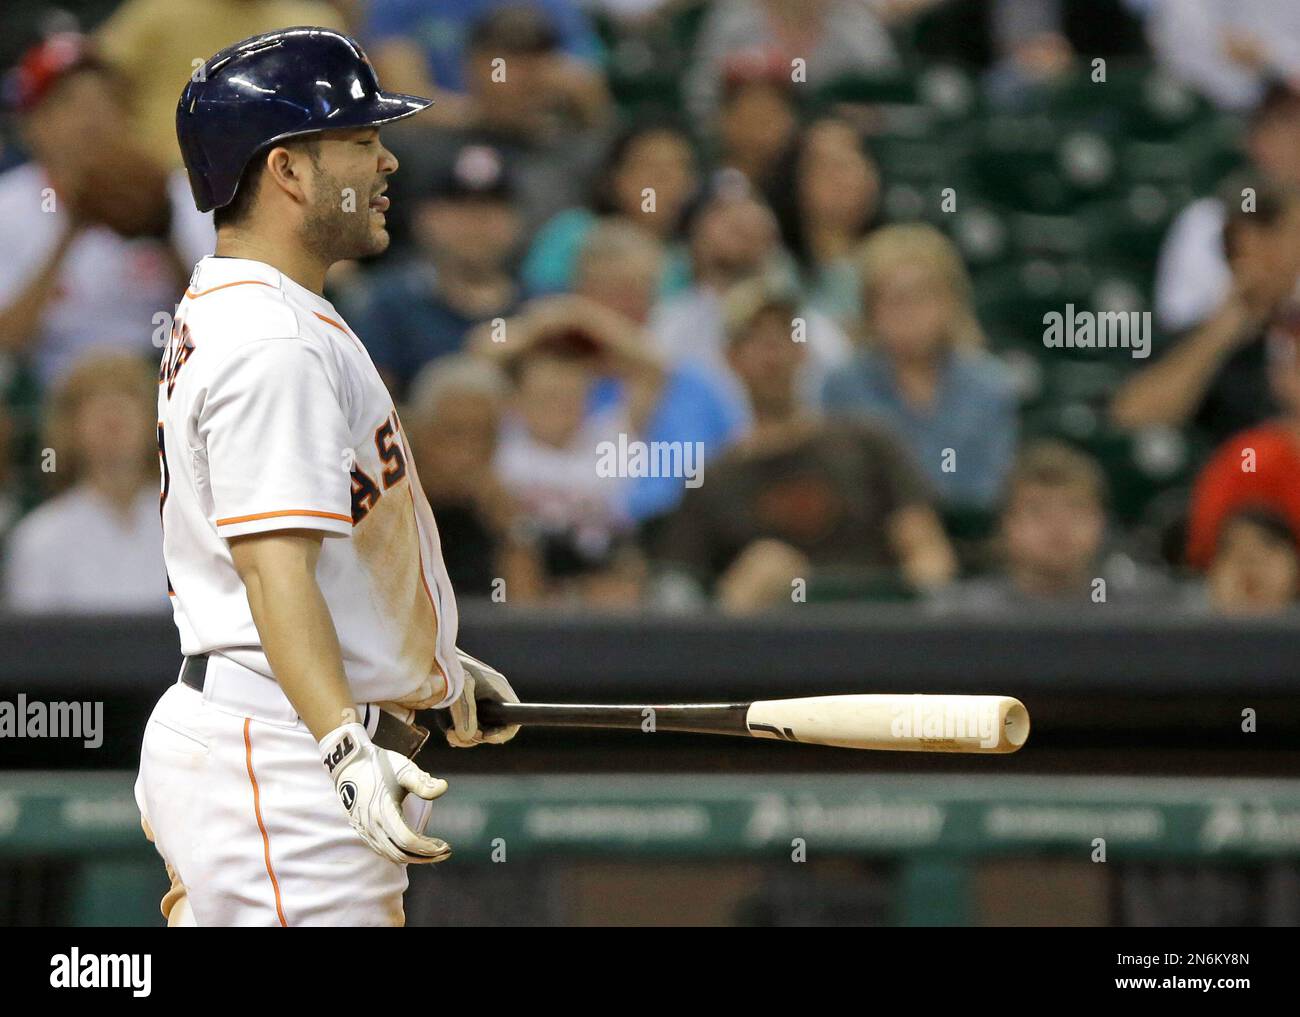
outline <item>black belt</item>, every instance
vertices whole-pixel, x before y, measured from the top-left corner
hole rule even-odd
[[[405,723],[386,711],[378,710],[378,718],[372,738],[373,743],[381,748],[396,752],[408,758],[413,758],[423,746],[429,737],[429,730],[419,725]],[[209,654],[185,656],[179,681],[200,693],[204,690]],[[369,713],[372,707],[367,703],[363,724],[368,727]]]

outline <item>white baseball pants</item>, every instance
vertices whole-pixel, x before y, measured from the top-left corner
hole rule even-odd
[[[403,895],[408,884],[405,868],[374,853],[353,831],[319,758],[318,745],[275,682],[213,653],[202,693],[178,682],[162,695],[147,724],[135,794],[145,824],[174,879],[163,906],[171,924],[210,926],[292,926],[301,925],[398,926],[404,924]],[[423,831],[433,804],[408,795],[403,811],[414,829]],[[371,705],[368,726],[372,734],[380,711]]]

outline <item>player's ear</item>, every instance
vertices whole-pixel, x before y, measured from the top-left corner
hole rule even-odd
[[[296,201],[307,204],[310,185],[307,175],[314,164],[311,154],[306,148],[281,146],[275,146],[266,154],[265,171],[269,183]]]

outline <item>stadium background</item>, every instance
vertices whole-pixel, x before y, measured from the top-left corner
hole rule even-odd
[[[768,556],[740,576],[716,545],[696,560],[703,500],[622,520],[538,497],[526,453],[545,426],[543,381],[514,366],[495,434],[504,446],[513,410],[535,426],[493,478],[513,499],[506,524],[472,498],[435,510],[466,543],[462,646],[501,668],[528,699],[723,700],[851,691],[1002,692],[1024,700],[1036,724],[1027,750],[1006,759],[871,754],[689,737],[526,732],[506,751],[425,750],[426,767],[452,784],[434,823],[458,853],[449,865],[411,873],[410,923],[571,923],[1292,925],[1300,916],[1300,802],[1295,616],[1299,472],[1242,494],[1219,473],[1198,477],[1240,431],[1297,416],[1265,367],[1224,357],[1233,379],[1175,415],[1121,396],[1175,344],[1192,343],[1231,297],[1220,291],[1199,319],[1160,314],[1160,263],[1179,213],[1229,184],[1273,201],[1259,249],[1278,266],[1296,232],[1290,184],[1253,162],[1252,134],[1266,121],[1300,161],[1300,105],[1286,83],[1298,69],[1259,56],[1300,37],[1285,3],[1160,2],[546,3],[486,31],[473,25],[495,3],[247,3],[197,4],[255,32],[280,8],[358,33],[394,89],[408,37],[428,54],[448,121],[388,138],[405,165],[393,182],[395,247],[380,260],[332,276],[330,293],[369,344],[373,329],[416,421],[425,385],[406,348],[452,355],[473,345],[469,323],[429,337],[465,294],[411,295],[409,316],[374,314],[375,301],[402,300],[419,268],[493,288],[500,307],[579,287],[576,250],[596,219],[638,222],[601,169],[620,130],[642,123],[689,142],[693,195],[655,241],[663,267],[645,333],[670,309],[687,336],[720,330],[737,346],[768,305],[825,315],[855,345],[869,334],[858,287],[859,242],[895,225],[927,222],[953,241],[967,271],[992,383],[935,414],[955,422],[971,405],[1013,436],[1010,449],[968,445],[997,480],[930,494],[952,569],[886,538],[888,511],[837,548]],[[120,583],[77,596],[77,533],[39,541],[26,521],[95,478],[93,469],[42,471],[61,388],[76,366],[47,366],[41,317],[1,352],[6,613],[0,621],[0,699],[103,701],[104,744],[0,738],[0,924],[156,923],[162,867],[140,834],[129,783],[150,704],[176,672],[175,635],[164,606],[136,601],[139,532],[95,556]],[[827,118],[853,132],[875,188],[845,250],[821,263],[795,249],[814,223],[792,193],[811,173],[797,156],[798,126]],[[1105,511],[1105,531],[1076,578],[1106,576],[1110,597],[1098,603],[1091,586],[1047,592],[1019,581],[1006,527],[1028,488],[1060,515]],[[79,24],[130,54],[123,37],[184,44],[188,3],[6,4],[0,65],[13,66],[41,37]],[[461,106],[451,38],[553,60],[554,105]],[[780,241],[736,285],[722,312],[690,318],[704,223],[760,230],[762,209],[774,209]],[[488,282],[452,264],[434,220],[452,202],[514,205],[518,232]],[[1154,311],[1153,357],[1045,346],[1043,315],[1067,309]],[[1189,518],[1217,496],[1250,518],[1221,514],[1202,560],[1188,559]],[[1243,350],[1284,345],[1293,317],[1289,290],[1271,303]],[[19,171],[33,157],[23,123],[40,109],[7,117],[0,166]],[[76,352],[95,368],[97,337],[142,360],[154,356],[147,317],[137,339],[87,336]],[[1012,452],[1037,447],[1064,477],[1013,476]],[[634,267],[645,251],[614,229],[601,239]],[[0,224],[6,253],[36,242],[12,220]],[[726,406],[726,357],[700,367]],[[660,333],[658,371],[689,360]],[[925,445],[900,419],[889,426],[909,454]],[[791,81],[791,59],[807,52],[807,81]],[[454,431],[429,407],[430,440]],[[754,426],[741,406],[726,440]],[[786,25],[766,39],[758,10]],[[790,600],[791,576],[807,578],[806,596]],[[128,91],[125,105],[143,119],[146,102]],[[974,441],[938,426],[940,443]],[[658,162],[620,166],[632,180]],[[829,130],[819,151],[844,156]],[[1191,34],[1167,31],[1172,8]],[[1108,492],[1090,502],[1099,466]]]

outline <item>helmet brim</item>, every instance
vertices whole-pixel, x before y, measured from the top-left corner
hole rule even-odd
[[[342,129],[351,129],[388,124],[420,112],[433,104],[433,99],[402,93],[380,92],[365,101],[352,104],[332,111],[309,128],[295,134]],[[282,138],[292,136],[286,133]]]

